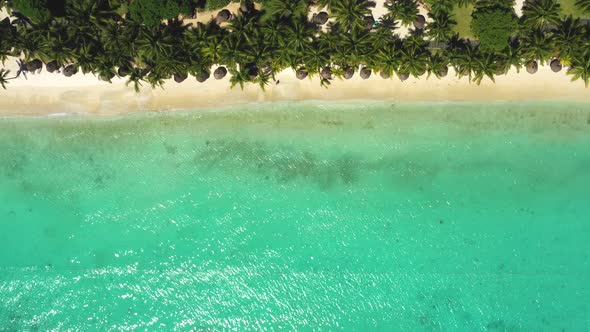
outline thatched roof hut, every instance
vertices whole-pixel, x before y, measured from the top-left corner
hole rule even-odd
[[[348,80],[349,79],[351,79],[354,75],[355,71],[354,68],[350,67],[348,67],[344,69],[344,72],[343,77]]]
[[[317,25],[321,25],[325,24],[328,20],[329,16],[328,17],[328,13],[322,11],[316,14],[313,14],[311,21],[313,23]]]
[[[360,76],[362,79],[366,79],[370,78],[370,77],[372,73],[371,69],[370,69],[367,67],[362,67],[360,71]]]
[[[227,9],[224,9],[217,13],[217,14],[215,19],[218,24],[224,23],[228,21],[232,18],[232,16],[231,12]]]
[[[562,65],[559,59],[553,59],[550,63],[550,67],[552,71],[556,73],[561,71],[562,69]]]
[[[187,73],[177,73],[175,74],[174,75],[174,81],[177,83],[181,83],[185,80],[187,79],[188,75]]]
[[[47,72],[52,73],[58,70],[59,68],[59,67],[56,61],[51,61],[46,64],[46,68]]]
[[[426,21],[425,17],[422,15],[418,15],[416,18],[415,22],[413,24],[416,29],[422,29],[425,27]]]
[[[296,78],[300,80],[301,80],[305,79],[308,75],[308,71],[304,68],[300,68],[296,70]]]
[[[382,71],[381,70],[380,75],[383,79],[388,79],[390,78],[390,74],[388,72]]]
[[[218,80],[222,79],[223,78],[227,75],[227,69],[224,67],[218,67],[214,72],[214,78]]]
[[[407,73],[399,73],[398,75],[400,79],[402,82],[408,79],[410,75]]]
[[[531,74],[533,74],[537,72],[538,68],[538,63],[535,61],[529,61],[526,65],[526,71]]]
[[[330,67],[324,67],[321,71],[320,73],[320,77],[327,80],[331,80],[333,78],[332,71]]]
[[[77,68],[72,64],[71,64],[67,66],[63,69],[63,72],[64,76],[69,77],[73,76],[77,71]]]

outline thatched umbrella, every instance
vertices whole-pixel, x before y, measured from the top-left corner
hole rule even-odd
[[[363,79],[367,79],[371,76],[372,72],[368,67],[362,67],[360,71],[360,77]]]
[[[25,64],[27,71],[32,72],[33,72],[43,67],[43,63],[38,59],[33,59],[35,60],[30,61]]]
[[[118,68],[117,72],[118,76],[123,77],[127,77],[125,76],[129,75],[130,69],[126,66],[122,66]]]
[[[526,69],[528,73],[533,74],[537,72],[538,68],[538,63],[535,61],[531,61],[526,64]]]
[[[215,20],[219,24],[224,23],[230,20],[232,16],[231,12],[229,10],[225,9],[224,9],[217,13]]]
[[[296,70],[296,75],[297,79],[301,80],[305,79],[308,75],[308,71],[304,68],[300,68]]]
[[[422,15],[418,15],[416,18],[415,22],[413,24],[416,29],[423,29],[425,26],[426,21],[424,16]]]
[[[400,73],[398,74],[400,79],[402,82],[408,79],[410,75],[407,73]]]
[[[390,78],[390,74],[388,72],[382,71],[381,70],[380,75],[383,79],[388,79]]]
[[[343,77],[348,80],[349,79],[351,79],[354,75],[355,71],[354,68],[350,67],[348,67],[344,69],[344,72]]]
[[[51,61],[46,64],[46,70],[50,73],[52,73],[56,71],[59,67],[56,61]]]
[[[364,17],[366,25],[365,24],[365,29],[369,30],[373,29],[375,22],[375,20],[373,16],[371,15],[369,15]]]
[[[327,22],[329,17],[327,12],[320,12],[316,14],[313,14],[311,21],[313,23],[318,25],[322,25],[326,23]]]
[[[500,65],[501,66],[499,66],[495,69],[495,73],[493,73],[497,76],[504,75],[505,73],[505,69],[504,67]]]
[[[186,80],[188,76],[187,73],[177,73],[175,74],[174,75],[174,79],[176,83],[181,83],[185,80]]]
[[[63,73],[66,77],[70,77],[74,75],[77,71],[76,67],[72,64],[70,64],[63,69]]]
[[[331,80],[332,78],[332,71],[330,67],[325,67],[321,70],[320,75],[320,77],[327,80]]]
[[[214,72],[214,78],[218,80],[222,79],[223,78],[227,75],[227,69],[224,67],[218,67]]]
[[[559,59],[553,59],[550,64],[551,70],[556,73],[561,71],[562,69],[562,64],[561,64]]]
[[[439,77],[446,77],[448,73],[448,67],[444,66],[446,67],[440,69],[437,73]]]
[[[196,80],[201,83],[205,82],[210,76],[209,72],[208,72],[204,70],[197,75],[196,76]]]
[[[249,78],[253,80],[254,79],[258,76],[258,67],[253,63],[252,63],[245,66],[246,71],[248,74]]]

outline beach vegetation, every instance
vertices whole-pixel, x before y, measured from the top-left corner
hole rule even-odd
[[[6,84],[7,84],[9,79],[11,79],[7,76],[10,74],[10,70],[0,69],[0,86],[4,89],[6,89]]]
[[[190,15],[192,10],[193,2],[190,0],[133,0],[129,6],[129,12],[131,19],[148,26],[156,26],[160,24],[163,19],[172,19],[177,17],[180,15]]]
[[[512,1],[502,0],[460,1],[456,0],[425,0],[420,2],[428,12],[428,20],[422,21],[415,1],[391,1],[386,15],[374,19],[371,9],[374,3],[367,0],[267,0],[255,7],[251,1],[243,0],[235,12],[225,15],[226,19],[186,24],[183,18],[192,14],[196,6],[202,8],[209,2],[188,0],[98,0],[63,0],[61,9],[52,1],[52,8],[46,8],[41,0],[29,1],[48,12],[45,17],[32,18],[15,7],[16,0],[8,3],[12,10],[11,17],[0,21],[0,59],[21,58],[19,74],[38,70],[44,64],[48,72],[71,76],[78,72],[94,74],[98,79],[109,82],[119,76],[138,92],[143,86],[160,86],[168,81],[183,82],[192,78],[200,82],[227,77],[230,86],[244,88],[250,83],[262,87],[275,82],[276,74],[290,67],[298,79],[318,76],[321,86],[329,86],[333,79],[350,79],[356,74],[364,78],[401,79],[447,76],[451,68],[458,77],[465,77],[476,85],[508,72],[512,68],[533,73],[542,65],[549,63],[557,70],[566,65],[574,80],[588,81],[588,50],[590,46],[590,28],[576,17],[560,15],[559,3],[554,0],[542,0],[525,8],[523,17],[519,21],[512,8]],[[310,19],[310,5],[326,9],[321,21]],[[401,37],[396,28],[401,25],[415,26]],[[457,33],[459,24],[465,24],[467,18],[472,21],[463,33]],[[2,88],[11,78],[5,69],[2,73]]]
[[[417,2],[414,0],[394,0],[389,4],[385,4],[392,18],[400,21],[402,25],[409,26],[416,22],[419,13],[418,8]]]
[[[478,39],[482,48],[496,51],[500,51],[508,45],[509,38],[514,35],[518,27],[518,20],[512,8],[509,9],[502,6],[492,6],[489,5],[485,6],[476,7],[472,15],[471,28],[474,34]]]
[[[590,18],[590,0],[559,0],[562,8],[562,13],[564,16],[571,15],[575,17],[586,18]]]
[[[214,10],[222,8],[228,5],[233,1],[231,0],[205,0],[204,10]]]
[[[571,60],[571,66],[567,72],[567,74],[572,75],[572,81],[580,79],[584,82],[585,86],[588,87],[590,83],[590,52],[586,51],[585,53],[579,56],[573,57]]]
[[[523,7],[523,14],[521,18],[523,22],[526,26],[538,29],[547,29],[551,26],[554,26],[560,23],[561,8],[559,4],[556,0],[536,0],[534,1],[527,1]]]
[[[51,13],[48,7],[47,0],[12,0],[12,9],[16,10],[27,18],[31,21],[37,23],[43,23],[49,21],[51,17]]]

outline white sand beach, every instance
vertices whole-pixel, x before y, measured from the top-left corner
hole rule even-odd
[[[229,75],[221,80],[210,79],[204,83],[198,83],[193,76],[179,84],[170,79],[162,89],[143,86],[140,92],[136,93],[131,85],[126,87],[126,79],[114,78],[112,84],[100,81],[94,76],[79,73],[69,78],[57,73],[28,74],[26,79],[22,77],[10,81],[6,90],[0,90],[0,115],[33,115],[63,113],[89,113],[106,115],[151,110],[196,109],[255,102],[308,100],[335,101],[367,99],[401,102],[426,101],[482,101],[505,100],[570,100],[590,102],[590,91],[581,81],[571,82],[565,68],[559,73],[552,72],[549,65],[540,66],[537,73],[529,74],[523,69],[518,73],[514,68],[506,75],[496,77],[495,83],[486,78],[479,86],[465,78],[458,79],[451,67],[447,77],[440,79],[429,77],[411,78],[403,82],[396,77],[385,80],[375,73],[367,80],[360,79],[358,72],[348,81],[334,80],[328,88],[321,87],[318,76],[299,81],[292,70],[285,70],[276,76],[277,82],[267,86],[264,93],[258,85],[248,85],[242,90],[238,87],[230,88]],[[15,74],[18,68],[15,58],[11,58],[2,66]],[[379,0],[375,9],[375,17],[382,15],[383,0]],[[201,13],[200,17],[209,20],[211,13]]]

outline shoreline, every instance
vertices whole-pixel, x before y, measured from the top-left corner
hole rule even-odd
[[[505,75],[495,77],[495,83],[488,78],[484,79],[479,86],[471,82],[468,77],[457,78],[453,68],[449,67],[448,75],[441,79],[423,76],[419,78],[411,77],[403,83],[396,77],[384,80],[375,71],[367,81],[360,78],[358,68],[351,80],[334,79],[328,88],[322,87],[318,77],[298,80],[293,69],[287,69],[277,74],[276,79],[280,84],[271,83],[263,92],[258,85],[246,85],[242,91],[239,86],[230,89],[230,75],[218,81],[212,77],[204,83],[198,83],[194,77],[190,76],[180,84],[171,79],[166,81],[163,89],[144,85],[139,93],[134,92],[133,86],[126,86],[126,78],[114,78],[112,83],[103,82],[93,75],[78,73],[68,78],[62,74],[45,72],[45,67],[40,74],[28,73],[28,79],[20,78],[8,81],[7,90],[0,89],[0,116],[24,116],[86,114],[106,116],[151,111],[197,110],[245,105],[252,103],[314,100],[322,102],[381,101],[388,102],[533,101],[566,101],[590,103],[590,91],[581,81],[571,82],[571,76],[566,74],[567,68],[563,68],[559,73],[553,73],[548,65],[540,66],[537,73],[529,75],[524,68],[518,72],[514,67]],[[15,57],[10,57],[0,67],[11,71],[11,77],[19,70]],[[200,12],[197,18],[186,23],[205,22],[211,19],[217,11]],[[372,10],[374,17],[380,17],[385,13],[384,0],[379,0]],[[524,1],[516,0],[515,9],[519,15]],[[237,12],[237,2],[224,7]],[[395,31],[403,36],[409,31],[403,27]],[[420,13],[427,16],[424,8],[420,6]],[[6,11],[2,9],[0,18],[6,16]]]
[[[496,83],[486,78],[479,86],[465,78],[458,79],[451,67],[447,77],[440,79],[433,77],[410,78],[403,83],[396,77],[385,80],[374,72],[368,80],[360,79],[358,71],[350,81],[335,79],[328,88],[320,87],[319,78],[298,80],[291,69],[277,74],[278,85],[270,84],[264,93],[258,85],[246,85],[243,91],[237,86],[230,90],[229,77],[219,80],[211,79],[204,83],[199,83],[191,77],[179,84],[171,80],[167,81],[163,89],[143,86],[138,94],[132,86],[126,87],[124,78],[113,79],[113,83],[102,82],[92,75],[77,74],[69,78],[59,74],[41,73],[10,81],[6,90],[0,90],[0,116],[23,115],[80,114],[113,115],[148,111],[195,110],[209,108],[244,105],[248,103],[315,100],[325,102],[345,102],[355,100],[403,102],[516,101],[568,101],[590,103],[590,91],[581,81],[571,82],[565,68],[560,73],[553,73],[548,66],[541,66],[536,74],[529,74],[522,69],[518,74],[514,68],[506,75],[496,77]]]

